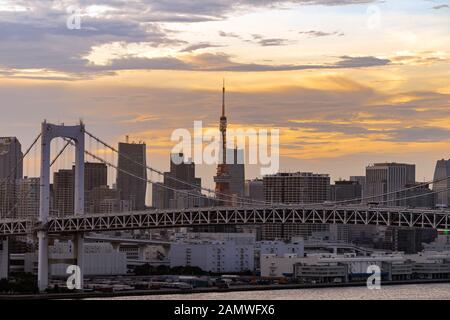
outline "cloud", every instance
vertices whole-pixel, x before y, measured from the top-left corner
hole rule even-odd
[[[253,40],[247,40],[248,42],[252,42],[264,47],[269,46],[283,46],[287,45],[291,43],[288,39],[276,38],[266,38],[261,35],[257,34],[253,34],[252,36]]]
[[[193,44],[188,46],[180,51],[181,52],[191,52],[196,51],[202,49],[220,47],[224,47],[221,45],[217,45],[205,42],[201,42],[203,43]]]
[[[447,4],[439,4],[441,5],[436,5],[432,7],[433,9],[437,10],[445,8],[449,8],[449,5]]]
[[[236,38],[240,39],[241,38],[238,34],[229,32],[219,31],[219,35],[222,37]]]
[[[309,31],[300,31],[299,34],[306,35],[312,38],[316,38],[330,36],[344,36],[344,33],[336,31],[332,32],[327,32],[315,30],[311,30]]]

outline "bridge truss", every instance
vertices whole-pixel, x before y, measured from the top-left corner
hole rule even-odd
[[[253,225],[279,223],[284,224],[345,224],[389,226],[446,229],[450,228],[450,211],[445,211],[426,209],[412,209],[395,207],[377,208],[361,206],[356,207],[344,206],[338,207],[316,206],[312,207],[298,205],[300,206],[268,207],[243,207],[239,208],[227,207],[200,208],[177,210],[159,210],[106,214],[79,215],[55,218],[50,218],[48,222],[43,225],[36,221],[24,220],[18,220],[0,221],[0,235],[22,235],[32,233],[38,230],[46,230],[49,234],[82,233],[88,232],[185,227],[213,225]]]

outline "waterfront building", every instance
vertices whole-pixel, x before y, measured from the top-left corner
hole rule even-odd
[[[91,276],[125,275],[127,272],[127,267],[126,255],[113,248],[112,244],[106,243],[84,243],[84,276]],[[58,262],[50,264],[49,271],[51,276],[67,277],[66,271],[74,256],[74,250],[72,242],[64,242],[56,241],[55,244],[49,247],[49,259]],[[37,252],[30,252],[32,253],[11,254],[11,273],[22,273],[24,272],[36,274],[38,257]]]
[[[219,242],[190,244],[191,243],[176,243],[171,246],[169,257],[171,267],[184,266],[194,266],[198,267],[204,271],[219,273],[223,273],[242,272],[254,270],[254,245],[248,244],[239,244],[233,241],[217,241]]]

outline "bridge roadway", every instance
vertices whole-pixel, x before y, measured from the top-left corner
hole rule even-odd
[[[43,229],[50,234],[62,234],[124,230],[164,228],[186,227],[212,225],[249,225],[275,223],[292,224],[350,224],[411,227],[442,229],[448,229],[450,222],[450,210],[440,210],[398,207],[373,207],[360,205],[344,206],[298,204],[300,205],[289,205],[253,207],[219,207],[163,210],[152,210],[107,214],[90,214],[61,217],[53,217],[44,225],[32,220],[16,219],[0,220],[0,236],[29,234]]]

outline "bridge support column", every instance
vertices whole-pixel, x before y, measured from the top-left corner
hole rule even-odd
[[[82,233],[78,233],[74,235],[74,241],[73,245],[76,262],[76,265],[80,268],[81,272],[80,282],[82,290],[84,286],[84,237]]]
[[[38,235],[37,233],[39,243],[38,260],[38,287],[40,292],[44,292],[48,287],[49,270],[48,241],[48,237],[47,232],[43,231],[38,231]]]
[[[8,238],[6,237],[2,239],[1,238],[2,249],[0,252],[0,279],[8,279],[9,273],[9,255]]]
[[[46,290],[48,286],[49,271],[48,234],[46,229],[49,218],[50,198],[50,149],[52,140],[58,137],[67,138],[73,141],[76,147],[75,162],[75,180],[74,207],[76,215],[84,214],[84,146],[85,148],[84,124],[82,123],[76,126],[69,126],[49,124],[43,121],[41,129],[41,166],[40,189],[40,207],[39,220],[42,229],[38,232],[39,244],[38,267],[38,285],[41,292]],[[83,237],[76,234],[74,244],[77,255],[77,263],[81,263],[80,267],[82,271],[83,252]]]

